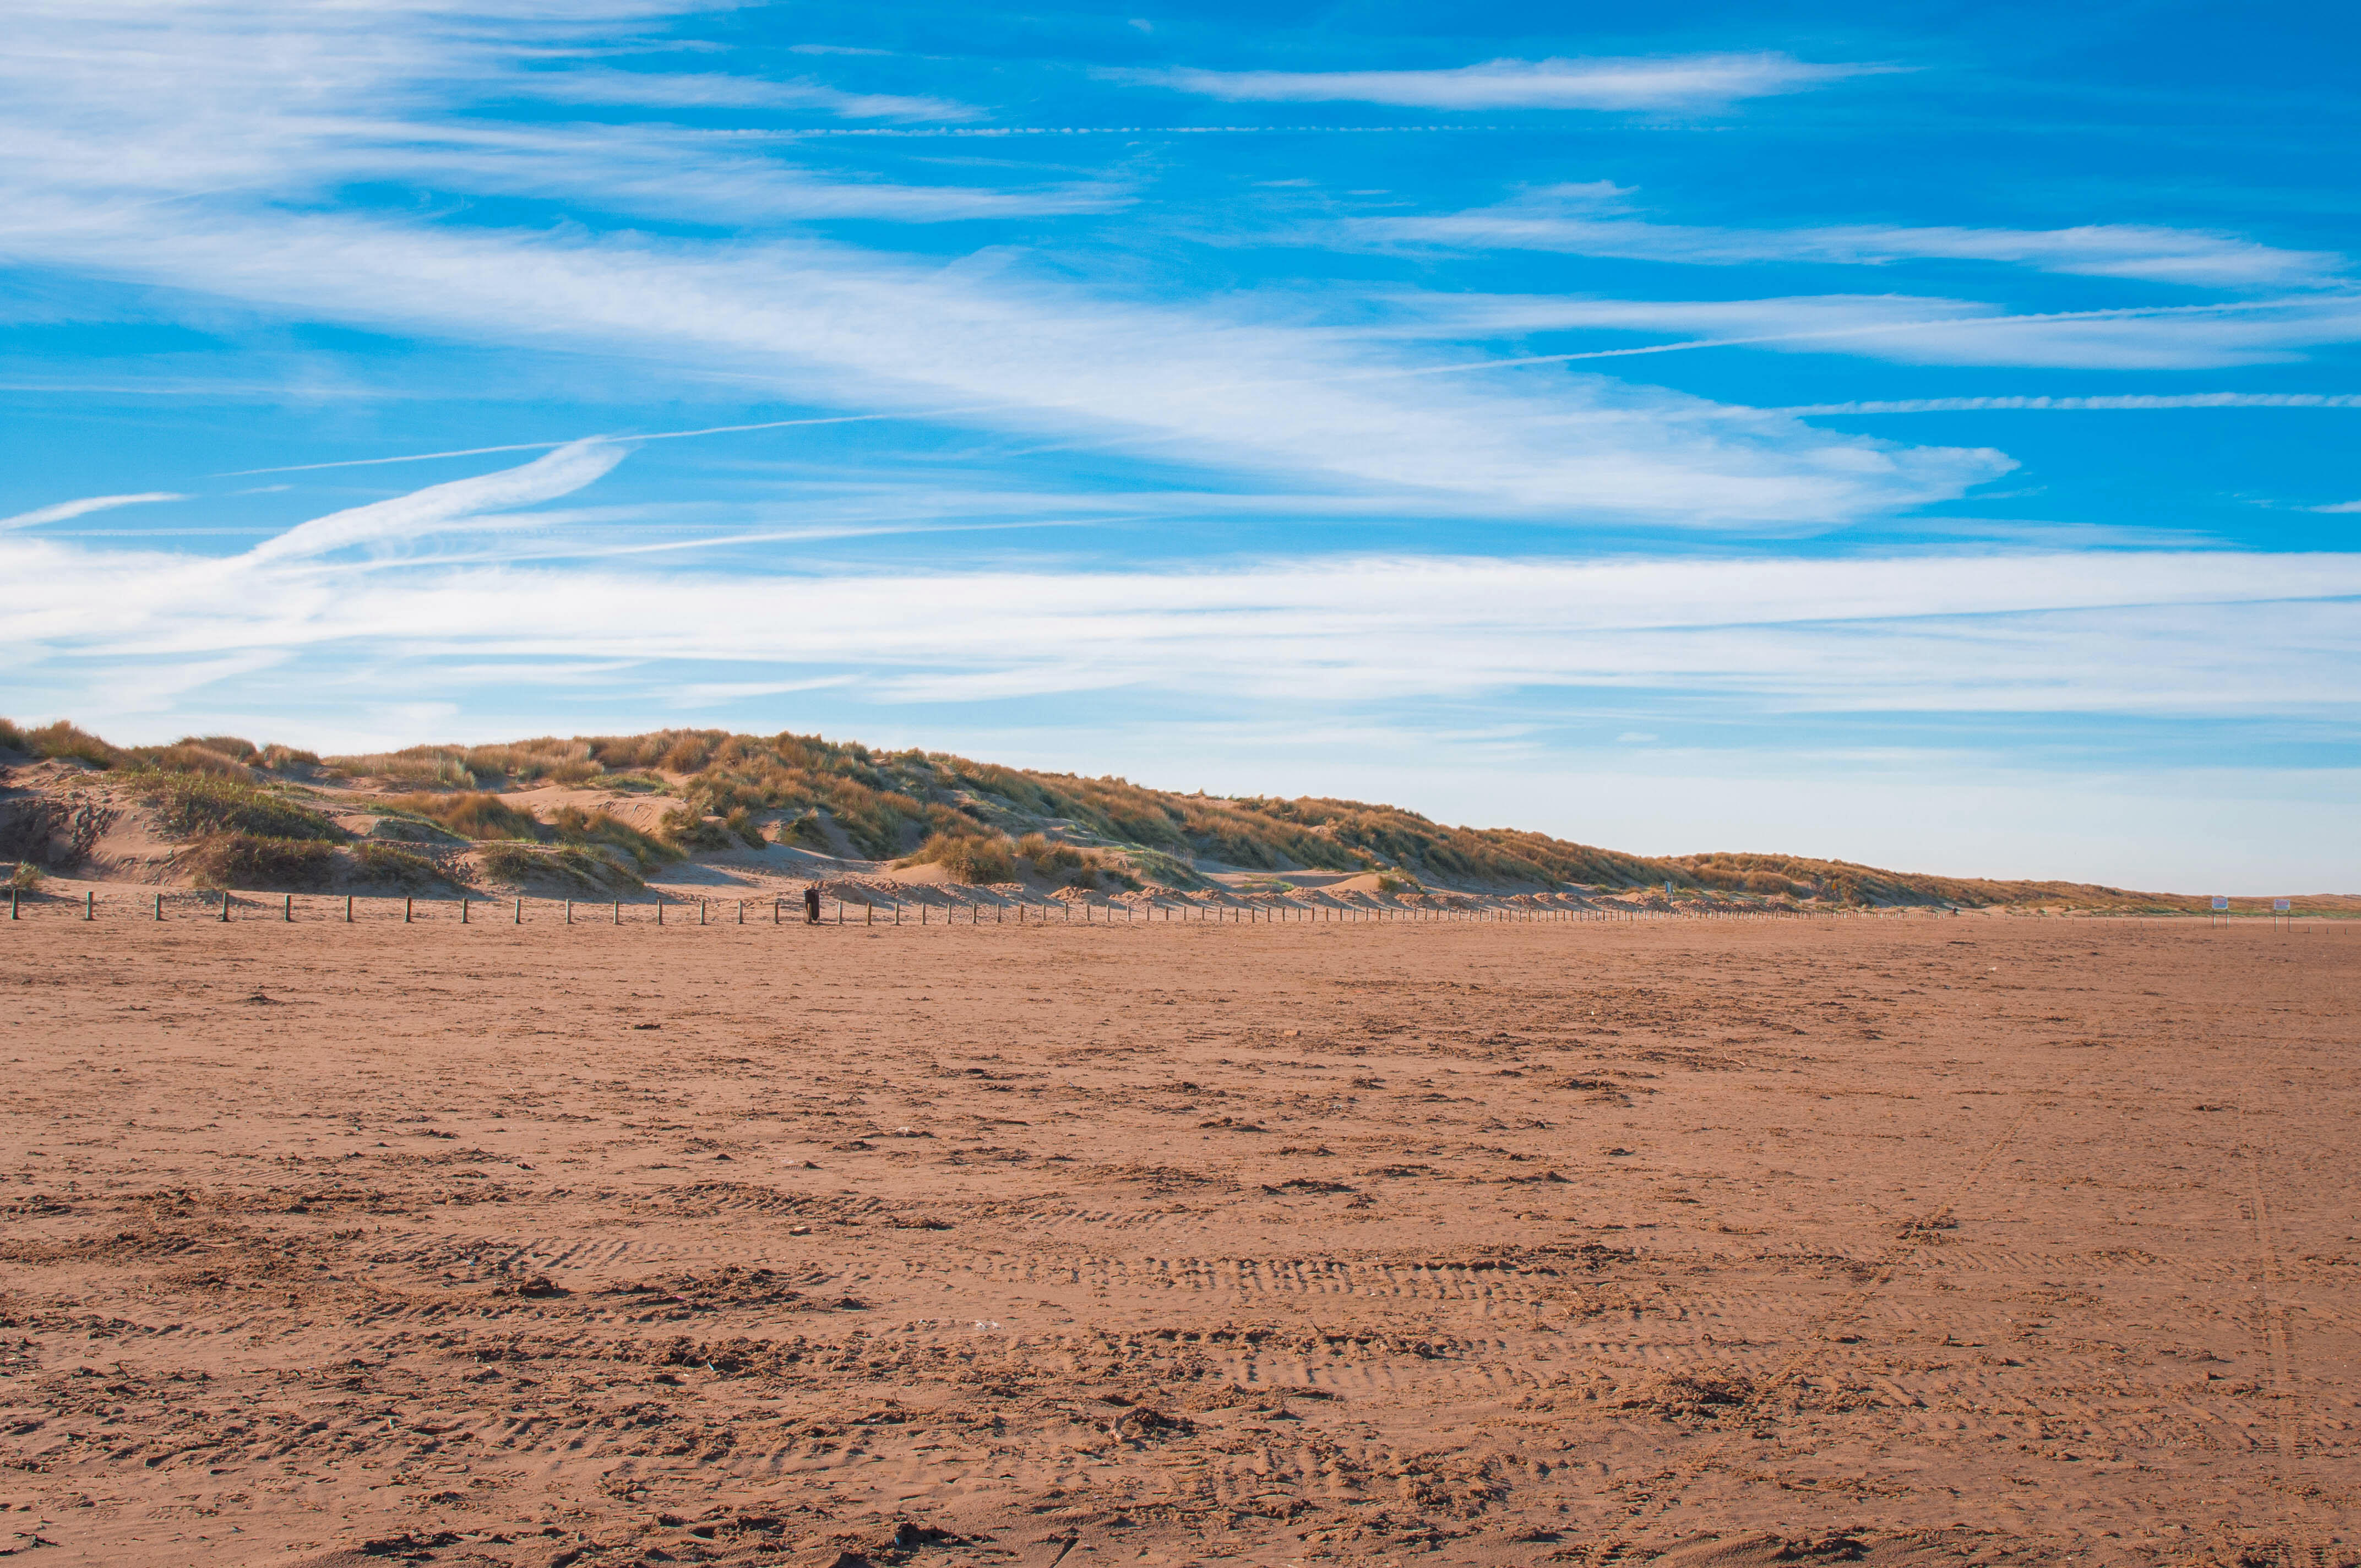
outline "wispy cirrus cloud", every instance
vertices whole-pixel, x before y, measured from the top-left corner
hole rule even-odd
[[[689,7],[651,0],[555,12],[522,0],[463,6],[431,0],[390,10],[347,10],[273,0],[239,7],[197,0],[182,6],[71,5],[31,0],[11,11],[11,47],[0,55],[0,129],[13,153],[5,184],[88,201],[329,204],[352,185],[373,182],[451,194],[544,197],[586,202],[600,212],[731,224],[796,218],[873,217],[910,222],[1107,210],[1126,193],[1101,181],[1062,181],[1038,191],[972,183],[921,185],[802,167],[763,139],[780,127],[685,127],[661,119],[522,119],[489,111],[522,96],[592,110],[681,107],[685,96],[716,106],[786,108],[798,100],[835,119],[965,114],[955,104],[849,93],[822,84],[555,65],[586,55],[620,22],[657,22]]]
[[[910,220],[1068,210],[1107,200],[1104,192],[923,188],[815,177],[747,138],[674,126],[491,123],[453,110],[572,35],[529,5],[460,12],[431,3],[369,17],[282,5],[86,13],[35,5],[25,49],[0,55],[0,130],[23,155],[0,170],[0,259],[237,302],[251,310],[488,346],[594,353],[683,379],[718,378],[822,405],[904,412],[963,405],[970,426],[1128,448],[1167,461],[1361,493],[1422,494],[1437,510],[1730,526],[1826,522],[1955,496],[2011,466],[1993,451],[1916,448],[1774,422],[1715,431],[1684,416],[1699,400],[1595,378],[1504,374],[1448,384],[1400,379],[1432,357],[1399,344],[1354,343],[1203,303],[1126,298],[1045,270],[966,267],[801,236],[738,241],[638,233],[616,216],[671,213],[697,224],[865,214]],[[325,199],[342,183],[376,177],[456,193],[563,196],[598,222],[508,227],[406,204],[371,208]]]
[[[2184,394],[2107,394],[2082,396],[2013,395],[1871,400],[1788,406],[1773,411],[1796,417],[1840,414],[1896,414],[1971,411],[2147,411],[2169,410],[2256,409],[2361,409],[2361,394],[2213,392]]]
[[[859,119],[969,121],[983,114],[975,106],[937,97],[854,93],[806,80],[776,81],[728,73],[643,71],[586,68],[521,73],[507,79],[507,91],[576,104],[615,104],[663,108],[729,108],[810,109],[844,118]]]
[[[0,519],[0,530],[26,528],[68,520],[102,510],[126,506],[186,499],[185,496],[173,492],[143,492],[82,498],[46,506]]]
[[[482,529],[490,515],[511,512],[571,493],[601,478],[628,455],[627,447],[593,438],[573,442],[519,467],[446,483],[309,521],[255,547],[246,558],[258,564],[322,555],[348,547],[415,540],[429,533],[469,526]]]
[[[1894,68],[1874,64],[1806,62],[1782,52],[1700,54],[1643,59],[1502,59],[1455,68],[1321,71],[1224,71],[1185,68],[1121,73],[1126,78],[1228,101],[1284,102],[1355,102],[1450,111],[1555,109],[1606,111],[1695,111],[1723,107],[1742,100],[1806,91]]]
[[[1917,260],[1966,260],[2023,266],[2048,272],[2180,284],[2244,287],[2323,286],[2344,279],[2350,259],[2334,252],[2289,250],[2216,232],[2139,225],[2100,224],[2046,230],[1949,225],[1859,225],[1771,229],[1663,224],[1630,214],[1629,189],[1600,181],[1541,187],[1498,205],[1456,213],[1347,220],[1347,232],[1370,240],[1473,249],[1521,249],[1704,266],[1795,262],[1880,267]]]
[[[1252,562],[1220,570],[622,571],[608,565],[340,556],[343,548],[474,526],[489,544],[542,516],[523,508],[585,488],[619,460],[613,446],[583,442],[527,464],[310,521],[231,559],[0,535],[0,571],[45,593],[0,604],[0,633],[61,707],[158,668],[302,654],[388,694],[451,685],[451,668],[537,670],[554,691],[596,669],[611,687],[654,698],[741,682],[782,690],[821,680],[887,703],[992,700],[1123,689],[1167,700],[1255,703],[1268,710],[1576,690],[1686,694],[1777,711],[2350,714],[2361,687],[2361,643],[2347,602],[2361,592],[2361,555],[2166,552],[1961,554],[1883,559],[1773,558],[1584,562],[1406,555]]]
[[[771,245],[754,256],[642,238],[613,240],[406,225],[339,217],[230,214],[217,219],[72,207],[0,236],[0,250],[104,275],[162,281],[317,317],[493,343],[588,348],[762,380],[807,399],[891,409],[978,408],[963,422],[1145,444],[1176,461],[1424,497],[1438,509],[1480,508],[1567,520],[1639,518],[1679,524],[1826,521],[1957,495],[2012,466],[1991,450],[1905,447],[1789,424],[1708,432],[1687,415],[1704,400],[1596,378],[1401,378],[1414,365],[1397,351],[1356,349],[1318,332],[1231,320],[1211,312],[1124,303],[1022,277],[973,278],[820,242]]]
[[[2280,362],[2301,357],[2302,349],[2361,339],[2361,294],[2308,292],[2209,304],[2015,313],[1986,302],[1911,295],[1820,295],[1718,301],[1622,299],[1565,295],[1400,294],[1388,300],[1391,313],[1371,330],[1456,336],[1580,332],[1700,334],[1675,344],[1598,351],[1598,358],[1733,345],[1781,353],[1842,354],[1910,364],[2125,369],[2185,369]]]

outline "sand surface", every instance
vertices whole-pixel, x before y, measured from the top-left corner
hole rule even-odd
[[[0,929],[0,1544],[38,1565],[666,1563],[1210,1563],[1989,1562],[2352,1563],[2361,1534],[2361,1160],[2353,1027],[2361,933],[1983,918],[1598,925],[841,928],[576,925],[80,921],[57,907]]]

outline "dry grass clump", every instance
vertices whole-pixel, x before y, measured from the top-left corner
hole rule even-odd
[[[684,851],[724,850],[733,846],[734,837],[723,821],[708,817],[691,806],[685,806],[668,812],[661,820],[662,838]]]
[[[190,773],[153,773],[143,780],[143,794],[158,806],[159,821],[168,832],[190,838],[228,831],[261,839],[312,841],[338,841],[350,837],[327,817],[284,797],[239,780]]]
[[[959,834],[939,831],[931,835],[917,851],[898,863],[903,865],[939,864],[956,882],[972,884],[988,884],[1011,881],[1015,875],[1015,846],[1003,835]]]
[[[79,760],[104,770],[134,761],[131,754],[64,720],[27,730],[0,719],[0,743],[38,758]]]
[[[488,874],[510,882],[556,881],[585,891],[639,890],[645,883],[633,871],[619,863],[614,851],[599,853],[577,845],[555,846],[530,846],[511,839],[490,843],[482,853],[482,864]]]
[[[417,852],[389,844],[366,842],[355,846],[351,855],[360,873],[372,880],[393,883],[407,889],[447,883],[448,879],[435,861]]]
[[[380,778],[420,786],[439,786],[475,791],[478,785],[478,775],[467,764],[465,753],[453,748],[423,746],[394,752],[348,755],[327,758],[326,765],[346,775]]]
[[[275,771],[318,767],[320,760],[314,753],[278,745],[258,748],[247,739],[232,736],[185,737],[167,746],[118,747],[64,720],[29,730],[0,718],[0,750],[22,751],[37,757],[79,760],[104,769],[136,766],[171,772],[199,773],[236,779],[250,779],[256,768]]]
[[[481,842],[566,846],[592,851],[639,886],[639,872],[681,858],[681,851],[663,838],[650,835],[603,812],[592,813],[572,806],[556,808],[546,821],[489,792],[471,791],[452,795],[416,794],[393,797],[385,802],[388,808],[423,817],[460,836]]]
[[[193,739],[188,739],[159,750],[148,761],[149,765],[163,771],[201,773],[240,781],[252,781],[253,770],[243,759],[243,753],[236,755]]]
[[[501,778],[516,783],[549,783],[567,786],[578,785],[599,776],[606,769],[591,756],[588,743],[578,739],[562,740],[552,737],[506,744],[467,748],[456,760],[479,780]]]
[[[334,876],[337,851],[332,844],[313,839],[278,838],[240,831],[223,831],[208,834],[178,860],[200,886],[280,891],[312,891],[326,886]]]
[[[226,735],[186,737],[175,744],[197,747],[219,753],[243,763],[257,764],[263,761],[261,749],[244,738]]]
[[[597,850],[602,848],[617,851],[642,872],[682,857],[680,851],[664,841],[605,813],[590,813],[571,806],[554,811],[547,825],[558,842]]]
[[[7,888],[19,891],[37,891],[47,874],[43,867],[32,861],[21,861],[16,863],[5,884]]]
[[[1137,889],[1142,884],[1118,863],[1096,850],[1083,850],[1069,845],[1051,843],[1042,833],[1028,833],[1015,844],[1016,852],[1027,861],[1036,875],[1071,887],[1095,888],[1103,877],[1126,888]]]
[[[483,791],[447,795],[415,794],[392,797],[385,803],[390,808],[424,817],[459,836],[478,840],[505,839],[541,840],[549,831],[530,811],[512,806],[498,795]]]
[[[694,814],[730,819],[738,810],[793,812],[797,827],[782,833],[826,850],[829,841],[809,814],[823,810],[862,853],[890,858],[929,831],[943,828],[927,804],[909,792],[898,771],[879,766],[867,748],[785,733],[766,739],[711,730],[669,730],[636,737],[593,737],[586,741],[593,755],[613,776],[648,768],[687,778],[682,789]]]

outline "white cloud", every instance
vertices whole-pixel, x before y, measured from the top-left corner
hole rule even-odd
[[[2005,262],[2051,272],[2177,283],[2247,287],[2318,286],[2334,281],[2347,270],[2348,259],[2337,253],[2286,250],[2232,235],[2151,225],[2091,224],[2053,230],[1869,225],[1769,229],[1666,225],[1628,215],[1627,191],[1600,181],[1539,188],[1497,206],[1454,214],[1351,220],[1347,232],[1380,241],[1476,249],[1521,249],[1708,266],[1795,262],[1875,266],[1931,259]]]
[[[571,493],[604,476],[627,455],[627,447],[590,438],[568,444],[521,467],[438,485],[390,499],[334,513],[302,524],[255,547],[246,559],[261,564],[320,555],[352,546],[415,539],[430,533],[482,525],[488,515],[508,512]]]
[[[784,109],[809,108],[849,118],[910,120],[970,120],[982,115],[975,107],[933,97],[851,93],[816,82],[798,81],[777,82],[722,73],[642,72],[588,68],[511,77],[511,91],[577,104],[603,104],[678,108],[751,107]]]
[[[1820,522],[1955,496],[2012,466],[1992,451],[1898,446],[1773,421],[1718,431],[1693,418],[1703,400],[1595,378],[1392,380],[1405,362],[1353,351],[1313,331],[1239,323],[1199,312],[1105,302],[1062,286],[1003,276],[980,279],[816,242],[772,244],[756,256],[655,240],[619,241],[406,226],[324,216],[217,220],[75,208],[0,238],[0,251],[113,276],[162,281],[326,318],[493,343],[599,349],[764,380],[807,399],[902,410],[995,404],[966,422],[1148,443],[1173,458],[1381,490],[1420,491],[1439,508],[1488,508],[1569,520],[1614,517],[1678,523]]]
[[[2008,411],[2052,411],[2200,410],[2231,408],[2325,409],[2361,409],[2361,395],[2333,394],[2212,392],[2185,394],[2126,394],[2080,396],[2015,395],[1856,401],[1785,407],[1773,411],[1793,416]]]
[[[600,353],[679,378],[719,378],[838,407],[904,412],[989,403],[965,423],[1146,450],[1159,458],[1356,493],[1420,494],[1434,510],[1723,526],[1819,524],[1954,497],[2011,466],[1993,451],[1911,447],[1772,420],[1709,429],[1697,399],[1594,378],[1511,372],[1470,383],[1389,381],[1422,363],[1396,345],[1343,345],[1316,331],[1246,321],[1220,311],[1111,301],[1062,279],[957,266],[805,238],[604,237],[582,224],[501,230],[434,214],[361,215],[326,198],[351,181],[390,179],[457,193],[558,195],[608,211],[675,213],[708,222],[866,214],[913,219],[1081,208],[1107,200],[1104,191],[941,190],[819,179],[734,138],[668,126],[522,125],[461,118],[453,106],[511,84],[523,65],[626,12],[620,7],[553,22],[532,6],[461,13],[434,5],[352,13],[275,5],[101,11],[35,5],[20,47],[0,53],[0,129],[14,155],[0,174],[0,257],[76,274],[186,291],[280,314],[506,347]]]
[[[1750,98],[1799,92],[1891,68],[1872,65],[1810,63],[1779,53],[1718,53],[1649,59],[1587,59],[1501,60],[1451,69],[1306,72],[1183,69],[1126,74],[1181,91],[1231,101],[1355,102],[1456,111],[1539,108],[1619,111],[1711,109]]]
[[[1750,559],[1585,563],[1419,557],[1279,562],[1223,571],[861,573],[620,571],[611,566],[338,560],[331,551],[429,531],[533,526],[554,514],[508,510],[573,491],[612,466],[618,447],[583,442],[527,465],[305,523],[241,557],[221,560],[148,550],[97,551],[30,534],[0,535],[0,576],[43,583],[42,594],[0,605],[0,636],[46,684],[86,700],[142,668],[252,655],[302,656],[313,669],[343,663],[412,700],[454,683],[446,664],[636,665],[660,674],[608,676],[609,690],[700,702],[733,685],[840,677],[870,702],[953,702],[1107,691],[1291,709],[1444,701],[1553,689],[1693,694],[1773,710],[2349,715],[2361,687],[2361,554],[2056,552],[1890,559]]]
[[[1709,301],[1605,299],[1577,296],[1406,295],[1389,301],[1394,313],[1370,332],[1457,336],[1580,331],[1704,334],[1668,344],[1573,352],[1550,357],[1573,362],[1736,346],[1786,353],[1840,354],[1912,364],[2124,369],[2187,369],[2279,362],[2300,358],[2303,348],[2361,339],[2361,295],[2305,293],[2203,305],[2144,307],[2025,314],[1971,300],[1901,295],[1829,295]]]
[[[171,492],[145,492],[84,498],[54,504],[0,519],[0,530],[23,528],[71,519],[93,512],[125,506],[185,499],[185,496]]]
[[[568,198],[610,212],[732,224],[779,219],[867,216],[909,221],[1104,210],[1126,199],[1120,190],[1069,183],[1040,191],[910,184],[820,174],[776,157],[780,146],[732,127],[694,130],[661,123],[522,123],[476,112],[522,93],[554,97],[566,81],[579,81],[588,105],[621,106],[640,78],[611,69],[552,70],[551,63],[587,52],[620,22],[656,19],[679,7],[650,3],[550,9],[529,4],[426,4],[351,8],[267,0],[246,5],[58,5],[31,0],[10,10],[10,49],[0,52],[0,134],[11,150],[7,185],[84,203],[201,199],[210,203],[317,203],[355,183],[384,182],[436,192]],[[810,83],[752,83],[741,96],[796,96],[837,114],[916,112],[920,102],[870,98]],[[730,79],[647,76],[726,108]]]

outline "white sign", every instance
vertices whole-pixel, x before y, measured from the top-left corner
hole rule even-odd
[[[2228,907],[2228,900],[2225,896],[2216,895],[2211,898],[2211,908],[2215,911],[2225,911]]]
[[[2279,913],[2287,913],[2290,908],[2290,901],[2284,898],[2274,899],[2274,911]]]

